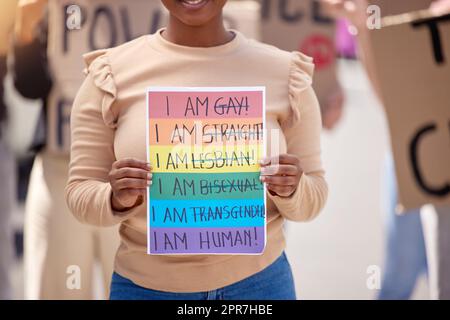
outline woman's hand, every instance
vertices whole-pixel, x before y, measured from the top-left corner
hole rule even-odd
[[[146,195],[146,188],[152,184],[152,168],[150,164],[140,160],[130,158],[119,160],[113,163],[112,168],[109,174],[110,184],[112,188],[111,204],[114,211],[125,211],[140,205],[143,203]]]
[[[359,29],[366,26],[367,16],[367,9],[369,5],[367,0],[321,0],[321,4],[323,5],[326,12],[336,18],[344,18],[348,19],[351,23]]]
[[[433,13],[441,15],[446,13],[450,13],[450,0],[437,0],[433,2],[430,7]]]
[[[281,154],[283,155],[264,159],[260,161],[261,169],[261,181],[266,183],[268,191],[273,195],[277,195],[281,197],[290,197],[296,190],[303,172],[300,167],[300,163],[299,159],[296,155],[288,154]]]
[[[45,9],[48,3],[48,0],[22,0],[17,8],[15,30],[15,38],[16,42],[22,45],[29,44],[34,38],[34,33],[36,28],[39,23],[43,18],[45,13]]]

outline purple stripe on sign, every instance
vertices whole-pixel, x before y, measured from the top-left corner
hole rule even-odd
[[[149,237],[150,243],[151,254],[231,254],[235,253],[240,254],[258,254],[263,252],[265,243],[265,226],[260,227],[218,228],[150,228],[150,233]]]

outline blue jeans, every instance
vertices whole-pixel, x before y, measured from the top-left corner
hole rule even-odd
[[[386,243],[385,263],[382,281],[381,289],[378,296],[379,300],[398,300],[410,298],[420,275],[426,273],[427,269],[427,262],[425,244],[419,209],[400,215],[396,214],[395,210],[397,203],[397,187],[393,157],[386,158],[386,180],[384,184],[385,190],[385,194],[386,232],[387,236]]]
[[[164,292],[145,288],[138,286],[128,279],[123,277],[116,273],[113,274],[110,292],[110,300],[295,300],[296,298],[294,283],[290,266],[284,252],[277,260],[263,270],[245,279],[225,287],[210,291],[203,292],[185,293]]]

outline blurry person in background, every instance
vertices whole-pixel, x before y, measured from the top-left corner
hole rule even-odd
[[[344,92],[338,83],[335,91],[328,97],[327,102],[321,106],[322,122],[324,129],[331,130],[335,129],[343,117],[345,100]]]
[[[332,130],[336,128],[343,116],[345,97],[337,76],[336,49],[335,42],[341,39],[336,31],[336,22],[327,13],[318,0],[259,0],[261,7],[261,25],[262,41],[288,51],[298,50],[312,57],[315,63],[315,77],[314,87],[318,96],[321,111],[323,127],[327,130]]]
[[[450,300],[450,207],[439,207],[427,206],[422,209],[421,215],[424,231],[428,262],[429,276],[430,295],[432,299]],[[432,3],[430,9],[436,14],[450,14],[450,0],[437,0]]]
[[[13,240],[11,220],[11,215],[15,198],[15,164],[13,156],[6,143],[4,128],[7,116],[6,107],[4,100],[4,90],[3,81],[5,77],[7,69],[7,53],[11,35],[13,30],[15,9],[17,4],[17,0],[2,0],[0,3],[0,182],[1,180],[0,189],[0,300],[12,299],[12,290],[10,280],[10,271],[13,260]]]
[[[336,41],[335,39],[337,51],[338,56],[347,59],[357,59],[357,51],[356,40],[354,36],[350,31],[351,26],[347,20],[348,19],[341,18],[336,20]]]
[[[68,211],[64,197],[64,188],[66,183],[69,159],[69,118],[71,106],[76,92],[84,79],[82,54],[98,49],[115,46],[156,29],[159,17],[159,1],[135,0],[131,1],[121,0],[19,0],[15,32],[13,77],[15,86],[20,93],[27,98],[40,99],[44,102],[44,111],[37,127],[33,147],[38,152],[32,171],[26,206],[24,242],[25,299],[93,299],[93,283],[103,285],[103,298],[107,296],[115,252],[118,246],[118,237],[116,228],[100,228],[80,224]],[[103,278],[99,281],[93,278],[95,261],[100,264]]]
[[[421,208],[398,215],[396,211],[397,201],[397,189],[393,157],[389,155],[386,162],[385,188],[386,232],[386,243],[385,264],[381,289],[378,299],[410,299],[419,276],[428,270],[430,294],[431,299],[450,299],[450,208],[427,208],[421,212]],[[368,29],[366,28],[368,0],[322,0],[335,15],[347,18],[358,30],[359,53],[373,87],[378,97],[381,98],[380,87],[377,81],[375,67],[373,63],[371,44],[367,35]],[[438,0],[431,5],[431,9],[438,13],[445,13],[450,12],[450,0]]]
[[[386,157],[383,193],[385,220],[386,242],[381,290],[378,295],[378,299],[410,299],[418,279],[426,270],[427,263],[424,240],[419,209],[400,216],[396,213],[397,199],[397,190],[393,157],[390,155]],[[366,31],[366,9],[368,5],[367,0],[346,1],[338,0],[323,0],[329,4],[337,15],[346,17],[358,30],[358,35]],[[373,66],[370,62],[371,49],[366,37],[358,37],[359,45],[359,56],[365,68],[376,94],[380,98],[379,88],[374,73]]]

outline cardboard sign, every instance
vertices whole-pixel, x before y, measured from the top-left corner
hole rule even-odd
[[[373,55],[383,101],[388,118],[395,161],[399,192],[400,211],[414,209],[429,203],[437,205],[450,205],[450,15],[434,16],[426,12],[417,12],[394,17],[385,17],[381,30],[374,30],[370,32],[373,50]]]
[[[153,183],[148,192],[147,218],[148,224],[148,254],[261,254],[265,248],[266,236],[265,189],[259,178],[259,159],[263,157],[265,149],[263,129],[265,109],[265,89],[261,87],[237,87],[209,88],[149,88],[147,95],[147,132],[148,160],[153,166]]]
[[[243,0],[239,1],[228,1],[225,6],[223,12],[224,21],[227,28],[237,30],[242,33],[247,37],[253,39],[260,40],[261,36],[260,23],[260,6],[257,1],[249,0]]]
[[[159,0],[49,0],[49,33],[48,54],[50,67],[54,81],[48,104],[48,135],[47,148],[53,153],[57,154],[68,155],[70,142],[69,118],[73,100],[84,78],[82,72],[84,65],[82,58],[83,54],[94,50],[116,46],[145,34],[153,33],[158,29],[166,25],[168,13]],[[240,3],[229,3],[225,8],[224,13],[225,19],[231,28],[237,29],[249,37],[259,38],[258,24],[259,18],[259,7],[252,1],[244,1]],[[81,21],[80,28],[68,29],[76,20],[77,11],[72,11],[68,8],[74,5],[80,7]]]
[[[376,5],[380,7],[382,16],[389,16],[401,14],[421,10],[428,9],[431,4],[434,0],[368,0],[369,4]]]
[[[53,85],[48,104],[48,136],[47,147],[52,153],[68,155],[70,144],[69,118],[73,100],[84,79],[83,70],[85,66],[82,58],[83,54],[95,50],[117,46],[145,34],[152,33],[166,24],[160,1],[138,0],[49,0],[49,21],[48,58],[53,80]],[[81,23],[78,29],[76,23]]]
[[[334,43],[335,31],[335,22],[324,13],[319,1],[315,0],[261,0],[262,6],[262,41],[266,43],[271,44],[281,49],[291,51],[300,51],[314,58],[315,67],[314,82],[313,86],[321,105],[324,106],[328,103],[327,99],[333,94],[337,88],[336,61],[336,52]]]

